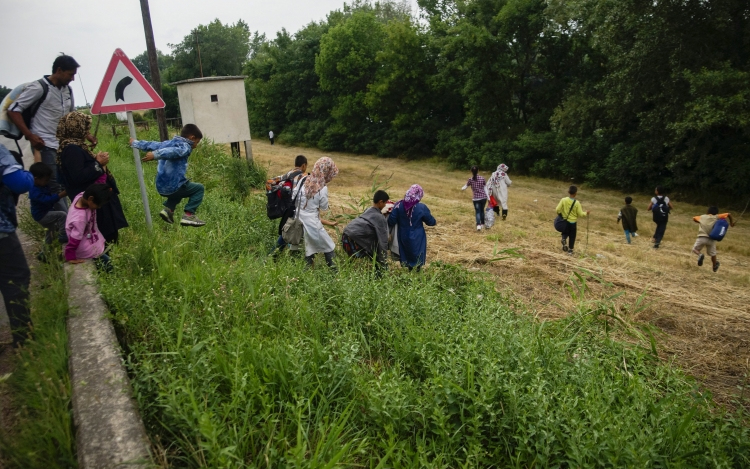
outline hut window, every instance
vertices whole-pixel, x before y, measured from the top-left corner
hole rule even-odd
[[[211,96],[211,102],[218,102],[218,96],[214,94],[212,95]]]

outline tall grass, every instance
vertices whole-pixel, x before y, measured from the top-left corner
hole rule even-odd
[[[0,454],[7,467],[30,468],[70,468],[77,467],[71,403],[71,390],[68,368],[67,334],[66,327],[68,292],[61,263],[38,264],[34,270],[35,282],[39,285],[31,293],[31,307],[33,326],[33,336],[13,358],[14,369],[7,381],[0,384],[9,387],[10,391],[12,408],[4,411],[12,413],[13,427],[0,432]],[[39,242],[44,234],[26,213],[21,219],[25,234],[34,234]]]
[[[236,185],[222,183],[231,158],[206,145],[191,156],[190,177],[208,187],[200,214],[208,223],[202,230],[157,224],[149,234],[143,225],[130,151],[121,143],[108,141],[112,168],[120,182],[123,202],[132,225],[114,252],[115,273],[101,278],[102,290],[129,351],[126,360],[143,417],[164,464],[179,467],[321,467],[346,466],[393,467],[742,467],[750,464],[750,437],[742,415],[725,413],[684,373],[655,359],[650,347],[617,342],[611,328],[620,327],[605,303],[586,304],[561,322],[541,323],[512,311],[509,299],[496,292],[492,283],[457,266],[435,263],[418,275],[396,268],[377,281],[363,265],[341,260],[338,276],[323,268],[305,270],[301,261],[283,258],[278,263],[265,263],[263,254],[275,239],[275,225],[265,218],[262,194],[232,199]],[[158,208],[158,196],[153,192],[153,166],[146,166],[152,212]],[[585,275],[573,290],[585,294]]]

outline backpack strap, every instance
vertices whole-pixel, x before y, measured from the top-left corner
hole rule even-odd
[[[568,213],[566,217],[565,216],[565,220],[566,222],[569,218],[570,214],[571,214],[574,207],[577,201],[578,200],[573,200],[573,203],[572,203]]]
[[[37,112],[42,103],[46,100],[48,93],[49,89],[45,77],[36,81],[41,85],[43,91],[41,96],[32,106],[29,110],[29,120],[33,118]],[[68,86],[69,90],[71,88]]]

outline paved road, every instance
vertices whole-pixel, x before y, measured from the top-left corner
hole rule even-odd
[[[10,343],[11,339],[9,321],[3,301],[0,301],[0,344],[5,343]],[[22,138],[19,142],[23,155],[24,163],[26,170],[33,162],[33,156],[29,142]],[[0,143],[10,150],[18,151],[15,141],[0,136]],[[19,210],[24,210],[28,205],[28,198],[22,197],[19,201]],[[29,243],[29,239],[24,237],[22,240],[25,250]]]

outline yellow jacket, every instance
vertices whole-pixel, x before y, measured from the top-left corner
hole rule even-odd
[[[585,217],[586,213],[582,209],[580,202],[576,203],[572,211],[571,212],[571,207],[575,199],[569,197],[565,197],[560,200],[555,211],[559,214],[570,223],[575,223],[579,217]],[[568,216],[569,211],[570,215]]]

